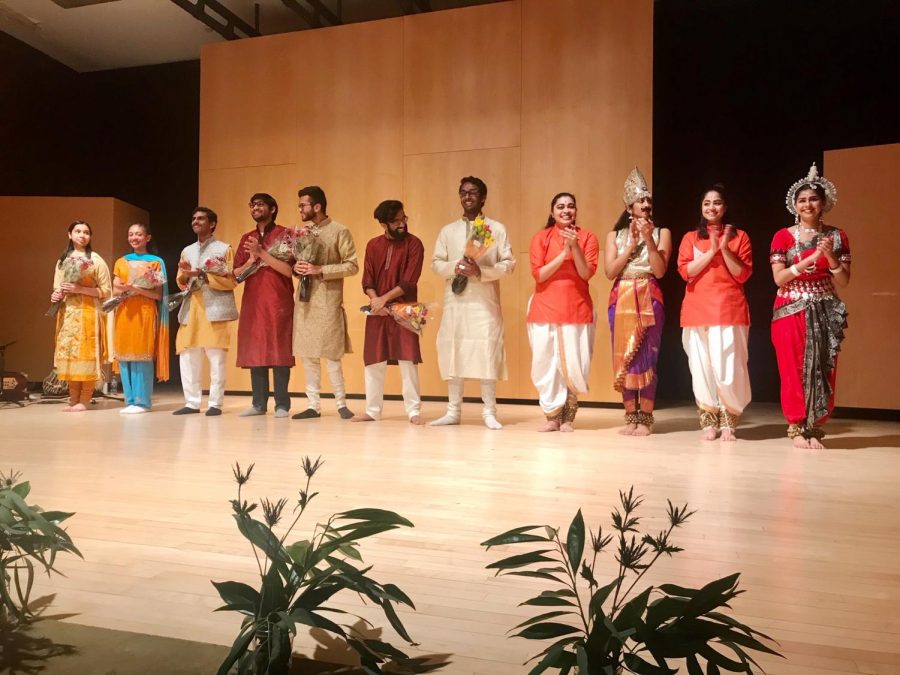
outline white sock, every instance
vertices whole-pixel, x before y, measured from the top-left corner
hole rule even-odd
[[[437,426],[458,425],[460,422],[460,417],[449,413],[431,422],[429,426]]]
[[[484,415],[483,418],[485,426],[493,430],[498,430],[504,427],[494,415]]]

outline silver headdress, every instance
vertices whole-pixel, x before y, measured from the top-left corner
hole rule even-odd
[[[652,197],[652,194],[642,173],[637,167],[634,167],[625,182],[624,187],[623,200],[627,208],[644,197]]]
[[[823,212],[827,212],[831,210],[837,202],[837,188],[832,182],[819,175],[817,167],[814,162],[810,168],[807,176],[797,181],[791,186],[787,192],[785,202],[787,210],[793,215],[797,216],[795,205],[796,194],[803,186],[812,185],[817,185],[822,188],[825,194],[825,203],[823,208]]]

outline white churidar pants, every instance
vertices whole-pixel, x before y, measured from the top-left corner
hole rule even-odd
[[[740,415],[751,399],[751,389],[747,366],[749,326],[727,326],[687,327],[683,328],[683,347],[688,357],[692,380],[693,391],[698,407],[711,412],[716,412],[723,408],[731,414]]]
[[[226,360],[227,350],[219,348],[207,348],[197,347],[183,350],[179,357],[180,371],[186,406],[195,409],[200,409],[202,392],[201,377],[202,356],[205,352],[210,368],[210,385],[208,401],[209,407],[222,408],[224,400],[226,369]]]
[[[567,324],[527,323],[527,332],[533,355],[532,361],[531,378],[538,392],[541,409],[546,414],[553,414],[564,406],[570,389],[577,393],[587,392],[593,350],[595,323],[587,324]]]
[[[455,417],[458,419],[461,415],[464,387],[464,378],[457,378],[453,377],[448,380],[448,400],[447,415]],[[496,394],[496,385],[497,381],[493,379],[480,379],[480,386],[481,396],[483,403],[482,417],[496,417],[497,413]]]
[[[308,400],[308,407],[320,413],[321,369],[320,358],[312,357],[302,357],[306,384],[306,392]],[[325,358],[325,362],[334,395],[335,402],[338,409],[346,406],[346,395],[341,360],[333,360]]]
[[[365,366],[366,415],[376,420],[380,420],[383,407],[384,385],[387,366],[387,361]],[[420,414],[421,403],[417,365],[411,361],[399,360],[398,364],[400,371],[402,386],[402,394],[407,416],[411,419]]]

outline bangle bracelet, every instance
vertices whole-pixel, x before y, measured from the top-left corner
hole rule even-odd
[[[833,268],[829,268],[829,272],[833,275],[835,275],[843,271],[843,269],[844,269],[842,265],[838,265],[837,267]]]
[[[789,269],[793,273],[795,277],[799,277],[802,273],[797,269],[796,264],[792,264]]]

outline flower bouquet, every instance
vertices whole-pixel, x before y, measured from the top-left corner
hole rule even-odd
[[[82,256],[68,256],[62,261],[62,282],[73,283],[79,282],[82,278],[93,266],[93,260]],[[45,315],[49,317],[55,317],[65,301],[65,297],[63,299],[52,303]]]
[[[147,290],[152,290],[162,286],[164,282],[163,274],[151,265],[145,262],[139,261],[128,261],[129,273],[129,283],[135,287]],[[111,297],[101,304],[101,308],[103,312],[109,312],[113,310],[121,304],[129,297],[136,295],[130,291],[126,291],[119,295]]]
[[[475,264],[478,259],[485,254],[490,247],[495,243],[490,226],[485,221],[484,216],[478,216],[473,224],[472,231],[467,239],[464,251],[464,261],[469,264]],[[454,294],[461,294],[467,286],[469,277],[458,273],[454,278],[451,287]]]
[[[275,258],[284,262],[289,262],[293,257],[293,240],[294,236],[290,233],[284,233],[271,246],[266,249],[269,254]],[[259,258],[239,274],[234,276],[237,282],[241,283],[261,269],[266,266],[265,262]]]
[[[435,305],[416,302],[417,303],[392,303],[385,306],[391,317],[402,327],[418,335],[421,335],[426,324],[430,312],[434,310]],[[371,306],[367,305],[360,308],[361,311],[367,315],[372,313]]]
[[[226,259],[222,256],[213,256],[204,260],[201,266],[202,275],[192,278],[188,285],[184,290],[169,297],[167,305],[169,311],[173,311],[179,308],[190,294],[199,287],[206,275],[225,276],[229,275],[231,271],[228,267]]]
[[[294,260],[311,263],[316,260],[320,244],[318,239],[319,231],[318,226],[312,225],[294,230],[292,238],[292,251]],[[311,279],[309,275],[304,275],[300,277],[298,300],[302,302],[309,302],[311,295]]]

